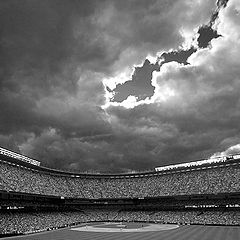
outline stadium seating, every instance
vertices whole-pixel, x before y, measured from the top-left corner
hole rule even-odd
[[[188,169],[183,171],[163,173],[159,172],[157,175],[149,174],[140,175],[136,177],[127,176],[117,177],[98,176],[78,177],[67,175],[56,174],[30,169],[0,161],[0,190],[27,193],[31,193],[66,197],[95,199],[102,198],[137,198],[150,197],[169,196],[180,195],[207,194],[240,192],[240,170],[239,165],[216,166],[199,170],[194,170]]]
[[[4,213],[0,214],[0,234],[10,234],[15,233],[15,234],[35,232],[69,226],[76,224],[94,221],[124,221],[128,222],[136,221],[168,223],[185,224],[207,224],[230,225],[239,225],[240,213],[239,211],[202,211],[160,211],[156,212],[144,211],[125,211],[103,210],[94,209],[94,210],[67,212],[45,212],[37,213],[39,212],[27,213],[20,212],[10,213]]]
[[[136,221],[185,224],[207,224],[230,225],[240,225],[239,197],[232,197],[228,194],[240,192],[240,170],[239,163],[216,164],[208,167],[199,167],[195,169],[190,168],[165,171],[123,175],[91,175],[50,172],[41,168],[37,169],[0,160],[0,192],[20,196],[19,198],[0,199],[0,236],[5,236],[9,234],[22,234],[69,226],[76,224],[94,221]],[[168,198],[162,198],[162,202],[154,201],[149,205],[144,204],[137,210],[133,200],[143,201],[145,197],[173,197],[168,204]],[[195,199],[190,196],[199,196],[203,194],[222,194],[230,197],[216,199],[212,198]],[[114,210],[105,205],[98,208],[90,202],[98,204],[99,199],[103,201],[115,201]],[[127,210],[123,204],[126,199],[133,204]],[[21,197],[27,194],[38,194],[26,200]],[[89,203],[84,207],[79,203],[82,199]],[[55,203],[53,199],[64,199],[63,203]],[[174,197],[184,196],[184,201],[178,201]],[[52,201],[47,201],[46,196],[51,196]],[[69,206],[65,202],[65,198],[69,199]],[[158,209],[161,204],[162,210]]]

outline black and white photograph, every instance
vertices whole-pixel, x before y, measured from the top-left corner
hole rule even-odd
[[[5,240],[205,240],[240,240],[240,0],[0,0],[0,239]]]

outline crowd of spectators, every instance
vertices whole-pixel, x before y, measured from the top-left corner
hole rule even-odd
[[[32,213],[16,212],[14,213],[11,212],[7,213],[0,213],[0,234],[13,234],[28,233],[47,230],[52,229],[68,226],[72,224],[86,221],[85,215],[80,212],[46,212],[36,213],[38,212]]]
[[[230,225],[240,225],[240,211],[198,211],[200,210],[192,211],[160,211],[156,212],[146,211],[127,211],[105,210],[88,210],[86,211],[64,212],[57,212],[25,213],[21,212],[9,213],[0,213],[0,234],[22,234],[47,230],[70,226],[76,224],[77,224],[95,221],[113,221],[128,222],[139,221],[161,223],[191,224],[207,224]]]
[[[119,217],[124,221],[150,221],[164,223],[190,224],[202,224],[225,225],[240,225],[240,211],[227,211],[211,210],[207,211],[197,210],[185,210],[183,211],[164,211],[152,212],[144,211],[140,212],[138,211],[124,212],[120,212]]]
[[[79,198],[90,198],[94,199],[101,198],[135,198],[152,197],[178,195],[205,194],[209,194],[231,192],[240,192],[240,166],[228,164],[227,166],[223,166],[212,168],[208,168],[200,170],[192,170],[188,169],[184,171],[171,173],[165,173],[159,172],[158,175],[146,174],[136,177],[111,178],[107,176],[102,176],[94,177],[92,176],[78,177],[56,174],[24,168],[25,167],[10,164],[6,162],[0,161],[0,190],[48,195]]]

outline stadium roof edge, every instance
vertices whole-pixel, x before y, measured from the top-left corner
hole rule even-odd
[[[49,173],[65,175],[70,175],[73,177],[82,177],[86,176],[91,177],[124,177],[131,176],[136,177],[142,175],[154,174],[161,171],[166,171],[170,172],[175,170],[178,169],[190,168],[199,166],[199,167],[206,164],[216,164],[227,161],[229,157],[230,159],[240,159],[240,153],[238,154],[218,157],[207,159],[203,159],[190,162],[188,162],[177,164],[170,165],[159,167],[154,168],[156,169],[146,171],[118,173],[96,173],[76,172],[66,171],[58,169],[55,169],[40,165],[41,164],[35,164],[31,163],[28,161],[24,161],[19,158],[15,158],[8,155],[5,155],[4,161],[5,160],[6,160],[14,163],[32,168],[36,170],[49,172]],[[0,147],[0,150],[4,149],[13,153],[16,154],[20,155],[26,158],[30,159],[32,158],[30,158],[26,156],[7,149]],[[3,156],[2,152],[0,151],[0,156],[2,155]],[[40,163],[40,162],[34,159],[31,159],[38,162]]]
[[[229,155],[220,156],[216,157],[211,157],[207,159],[202,159],[189,162],[186,162],[177,164],[169,165],[158,167],[155,168],[156,171],[162,171],[176,169],[180,168],[193,167],[205,165],[209,164],[220,163],[225,162],[232,159],[240,159],[240,153],[237,154]]]

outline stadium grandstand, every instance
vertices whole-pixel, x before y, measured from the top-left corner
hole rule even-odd
[[[222,156],[193,162],[162,167],[158,167],[148,172],[113,174],[91,174],[67,172],[43,167],[39,161],[0,147],[0,236],[6,236],[24,234],[75,225],[88,222],[103,221],[150,222],[168,224],[191,224],[240,226],[240,155]]]

